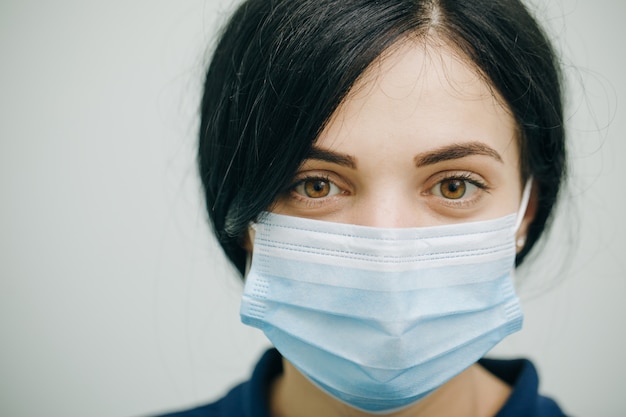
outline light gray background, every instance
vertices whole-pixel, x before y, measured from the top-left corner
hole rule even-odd
[[[245,375],[267,343],[257,330],[245,328],[238,320],[240,286],[211,239],[199,195],[193,157],[196,128],[195,115],[206,51],[220,22],[232,7],[229,1],[70,1],[2,0],[0,10],[0,416],[135,416],[212,400]],[[572,150],[572,182],[553,237],[542,258],[519,277],[526,313],[525,329],[496,349],[498,355],[531,357],[540,368],[543,391],[555,397],[569,413],[581,416],[626,416],[624,393],[626,298],[625,216],[626,194],[626,115],[623,104],[626,93],[625,24],[626,4],[620,0],[547,0],[535,6],[563,54],[571,87],[568,112]]]

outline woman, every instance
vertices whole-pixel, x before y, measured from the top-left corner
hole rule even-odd
[[[223,33],[208,70],[202,106],[199,152],[200,171],[212,226],[228,258],[246,279],[241,310],[243,323],[262,328],[274,346],[259,362],[251,379],[215,403],[177,414],[183,416],[358,416],[376,414],[403,416],[563,416],[556,403],[537,394],[537,375],[529,361],[500,361],[480,359],[500,340],[521,327],[521,311],[512,284],[513,272],[536,243],[549,221],[564,174],[565,157],[560,78],[551,44],[524,7],[516,0],[477,1],[395,0],[249,0],[239,7]]]

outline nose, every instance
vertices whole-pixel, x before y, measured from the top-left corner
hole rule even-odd
[[[431,221],[428,218],[427,212],[421,203],[416,191],[409,192],[402,190],[397,186],[387,187],[383,192],[369,193],[361,196],[353,210],[354,217],[352,223],[366,226],[384,228],[402,228],[428,226]]]

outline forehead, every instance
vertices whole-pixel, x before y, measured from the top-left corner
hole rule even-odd
[[[472,64],[449,46],[410,40],[406,40],[393,47],[370,65],[354,85],[349,93],[333,115],[315,145],[323,147],[342,148],[354,146],[353,140],[409,140],[413,152],[421,152],[432,146],[441,146],[462,141],[485,141],[501,153],[509,156],[517,166],[517,126],[504,101]]]

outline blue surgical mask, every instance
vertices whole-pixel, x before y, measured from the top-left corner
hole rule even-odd
[[[332,396],[355,408],[372,413],[389,413],[410,405],[427,395],[473,364],[505,337],[522,327],[522,313],[512,280],[516,250],[515,235],[527,203],[529,190],[527,185],[520,213],[486,221],[441,226],[399,229],[378,228],[334,223],[267,213],[255,224],[254,255],[246,280],[241,308],[242,322],[260,328],[283,356],[311,381]]]

